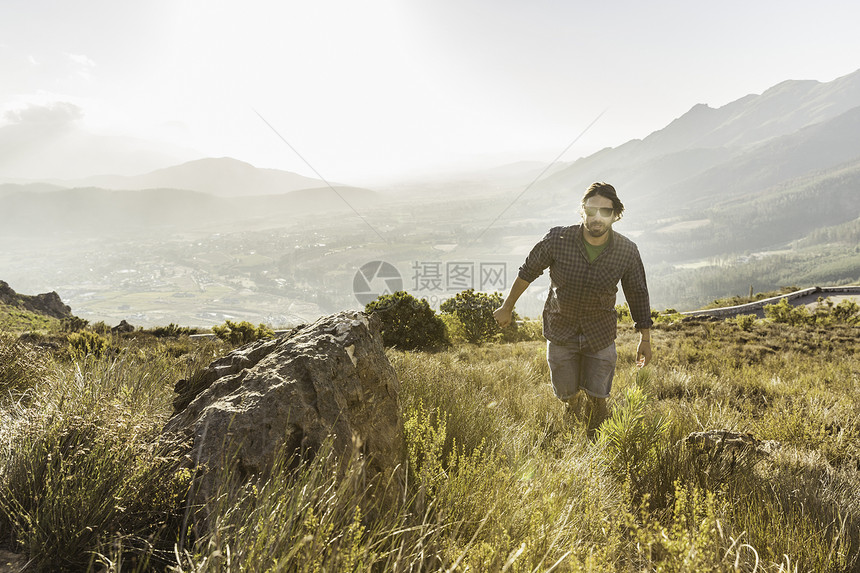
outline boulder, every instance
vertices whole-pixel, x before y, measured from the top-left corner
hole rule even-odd
[[[111,328],[111,332],[117,334],[126,333],[130,333],[135,331],[135,326],[131,325],[124,319],[116,326]]]
[[[59,319],[69,318],[72,316],[70,307],[64,304],[59,296],[56,292],[45,293],[36,295],[22,295],[17,293],[4,281],[0,280],[0,303],[19,308],[47,316]]]
[[[198,468],[196,503],[205,504],[218,490],[218,470],[226,463],[232,478],[245,480],[255,475],[266,475],[281,448],[301,454],[296,460],[313,456],[330,437],[335,454],[346,460],[358,445],[369,480],[379,475],[388,476],[403,463],[404,444],[399,402],[399,382],[382,346],[379,318],[359,312],[343,312],[321,318],[311,325],[299,327],[276,338],[248,344],[215,361],[198,376],[177,382],[174,414],[163,429],[169,441],[187,443],[187,460]]]

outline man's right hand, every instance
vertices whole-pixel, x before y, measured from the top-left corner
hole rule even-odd
[[[504,328],[508,326],[511,322],[512,318],[512,310],[508,309],[504,306],[497,308],[493,313],[493,316],[500,327]]]

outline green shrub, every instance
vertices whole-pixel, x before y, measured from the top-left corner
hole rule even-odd
[[[190,472],[175,472],[181,454],[159,443],[161,429],[170,412],[173,383],[186,368],[185,360],[171,360],[160,354],[157,348],[133,348],[99,358],[90,356],[73,364],[57,361],[29,405],[21,404],[0,411],[0,532],[5,547],[9,544],[27,556],[32,571],[57,571],[120,570],[120,566],[93,568],[92,561],[101,561],[97,554],[114,556],[114,561],[124,560],[127,570],[150,570],[143,564],[159,561],[161,571],[167,559],[173,559],[184,495],[192,480]]]
[[[850,299],[845,299],[833,307],[830,312],[836,322],[849,324],[856,324],[860,323],[860,305],[856,302]]]
[[[175,338],[180,336],[197,334],[199,329],[187,327],[182,327],[172,323],[167,326],[159,326],[152,328],[149,332],[157,338]]]
[[[668,308],[661,312],[652,309],[651,316],[655,323],[671,324],[681,320],[685,317],[678,312],[678,311],[672,308]]]
[[[761,292],[748,296],[741,296],[739,295],[717,299],[701,308],[705,309],[711,309],[737,306],[770,298],[798,291],[800,288],[796,286],[785,286],[777,290],[765,292]]]
[[[757,316],[754,314],[746,314],[744,315],[737,315],[733,320],[741,330],[749,332],[751,331],[757,320]]]
[[[852,325],[860,323],[860,305],[850,299],[846,299],[835,305],[831,300],[819,297],[816,306],[811,313],[806,306],[793,306],[784,298],[776,304],[764,306],[765,316],[774,322],[789,324],[794,326],[809,325],[829,326],[835,324],[847,324]]]
[[[103,335],[108,335],[111,331],[111,327],[103,321],[100,321],[90,325],[90,330],[98,334]]]
[[[269,339],[274,337],[274,331],[262,323],[256,326],[246,321],[238,322],[227,320],[224,325],[214,326],[212,330],[218,338],[235,346],[239,346],[263,339]]]
[[[598,429],[598,439],[609,459],[611,469],[620,481],[628,480],[635,494],[640,494],[642,489],[640,482],[657,460],[658,446],[668,427],[664,419],[649,412],[647,395],[636,382],[627,388],[623,402]]]
[[[469,289],[460,292],[454,297],[448,299],[441,304],[440,309],[443,313],[455,316],[462,325],[462,334],[467,342],[478,343],[499,340],[512,341],[518,339],[518,323],[519,317],[513,312],[511,326],[501,330],[492,313],[503,304],[503,295],[497,292],[490,295]]]
[[[382,323],[383,344],[388,347],[396,347],[404,350],[431,349],[449,346],[450,340],[445,324],[425,300],[420,300],[404,291],[398,291],[393,294],[382,295],[366,305],[365,312],[378,315]]]
[[[781,299],[778,303],[764,306],[765,316],[775,322],[789,324],[795,326],[810,323],[810,315],[805,306],[800,306],[796,307],[792,305],[785,299]]]
[[[68,348],[70,356],[74,359],[77,359],[92,355],[96,357],[101,357],[113,349],[109,341],[105,338],[97,333],[86,331],[71,333],[68,338]]]
[[[83,331],[87,326],[89,321],[76,316],[71,316],[60,321],[61,330],[64,332],[71,332],[73,333]]]
[[[542,320],[538,320],[524,319],[521,325],[518,326],[518,334],[522,340],[545,340],[543,336],[543,329]]]

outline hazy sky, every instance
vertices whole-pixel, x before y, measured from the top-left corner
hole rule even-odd
[[[132,174],[173,158],[232,156],[259,166],[315,174],[256,114],[263,116],[320,174],[331,180],[361,183],[443,166],[527,160],[550,161],[605,109],[605,114],[562,159],[566,161],[649,134],[701,102],[717,107],[787,79],[831,80],[860,69],[860,4],[847,1],[636,1],[488,0],[241,2],[150,0],[145,2],[24,0],[4,2],[0,8],[0,177],[79,177],[91,170]],[[151,146],[128,140],[107,140],[103,136],[123,136],[154,142]]]

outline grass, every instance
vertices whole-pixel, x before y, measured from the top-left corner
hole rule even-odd
[[[60,326],[59,319],[0,303],[0,332],[39,331],[54,331],[59,330]]]
[[[330,452],[299,468],[282,457],[268,477],[222,491],[211,517],[218,526],[194,538],[183,515],[191,474],[177,470],[177,454],[159,446],[158,434],[171,410],[173,384],[226,349],[221,343],[147,337],[111,338],[112,350],[99,358],[38,351],[8,337],[0,338],[0,382],[5,399],[0,412],[0,545],[27,554],[33,570],[290,571],[801,571],[834,572],[860,571],[860,339],[857,325],[787,325],[757,320],[748,323],[686,321],[660,324],[652,334],[656,362],[642,370],[634,368],[635,332],[621,324],[617,373],[609,403],[612,415],[591,440],[581,424],[567,424],[549,386],[544,343],[531,341],[512,344],[458,345],[438,353],[388,351],[402,384],[401,399],[407,446],[405,484],[395,480],[367,489],[361,456],[355,457],[344,475]],[[779,443],[770,453],[745,450],[718,453],[683,446],[683,438],[692,432],[724,428]]]

